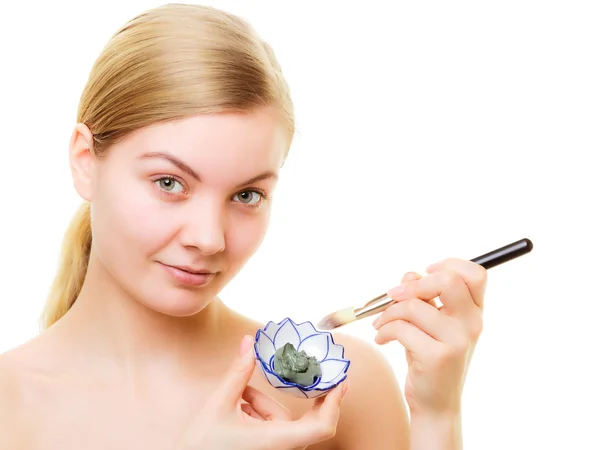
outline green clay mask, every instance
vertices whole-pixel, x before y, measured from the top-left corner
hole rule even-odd
[[[274,367],[275,373],[285,380],[291,382],[304,386],[309,386],[315,383],[316,379],[322,375],[320,365],[314,356],[308,356],[305,351],[297,352],[292,344],[287,343],[276,351],[274,359]]]

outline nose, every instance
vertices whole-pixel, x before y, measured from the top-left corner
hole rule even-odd
[[[225,249],[225,216],[223,211],[215,205],[211,206],[206,202],[198,207],[193,211],[188,210],[184,212],[184,225],[181,231],[180,236],[181,241],[184,246],[190,248],[197,248],[203,254],[209,256],[221,252]]]

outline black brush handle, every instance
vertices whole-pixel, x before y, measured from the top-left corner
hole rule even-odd
[[[525,238],[489,252],[470,261],[482,265],[486,270],[528,253],[533,249],[533,244],[529,239]],[[387,294],[383,294],[370,301],[360,308],[355,308],[352,312],[352,321],[362,319],[374,315],[387,309],[394,301]],[[327,316],[318,323],[318,327],[322,329],[329,330],[342,326],[349,323],[348,318],[344,314],[339,314],[348,310],[346,309],[334,313]]]
[[[502,247],[487,253],[471,260],[487,269],[489,269],[518,257],[530,252],[533,248],[533,244],[530,239],[525,238]]]

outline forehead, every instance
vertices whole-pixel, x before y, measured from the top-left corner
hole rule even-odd
[[[270,169],[274,171],[282,165],[287,143],[285,131],[278,118],[271,110],[264,108],[245,113],[224,113],[199,115],[179,120],[154,124],[134,132],[118,145],[123,151],[114,152],[120,158],[135,159],[147,152],[167,152],[182,160],[202,173],[203,167],[212,171],[221,169],[231,171],[234,165],[239,172],[250,172]]]

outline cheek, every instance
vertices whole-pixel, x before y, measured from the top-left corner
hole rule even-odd
[[[238,264],[243,264],[258,248],[264,239],[269,223],[269,210],[246,221],[231,221],[234,225],[229,227],[226,238],[228,252],[231,257],[236,259]]]
[[[102,254],[109,256],[117,264],[124,265],[133,261],[136,255],[144,257],[155,253],[170,237],[170,229],[166,211],[152,194],[151,186],[146,186],[140,180],[135,180],[128,183],[110,184],[105,185],[94,197],[93,207],[97,214],[93,215],[94,225],[94,233],[96,234],[99,251],[103,249]]]

